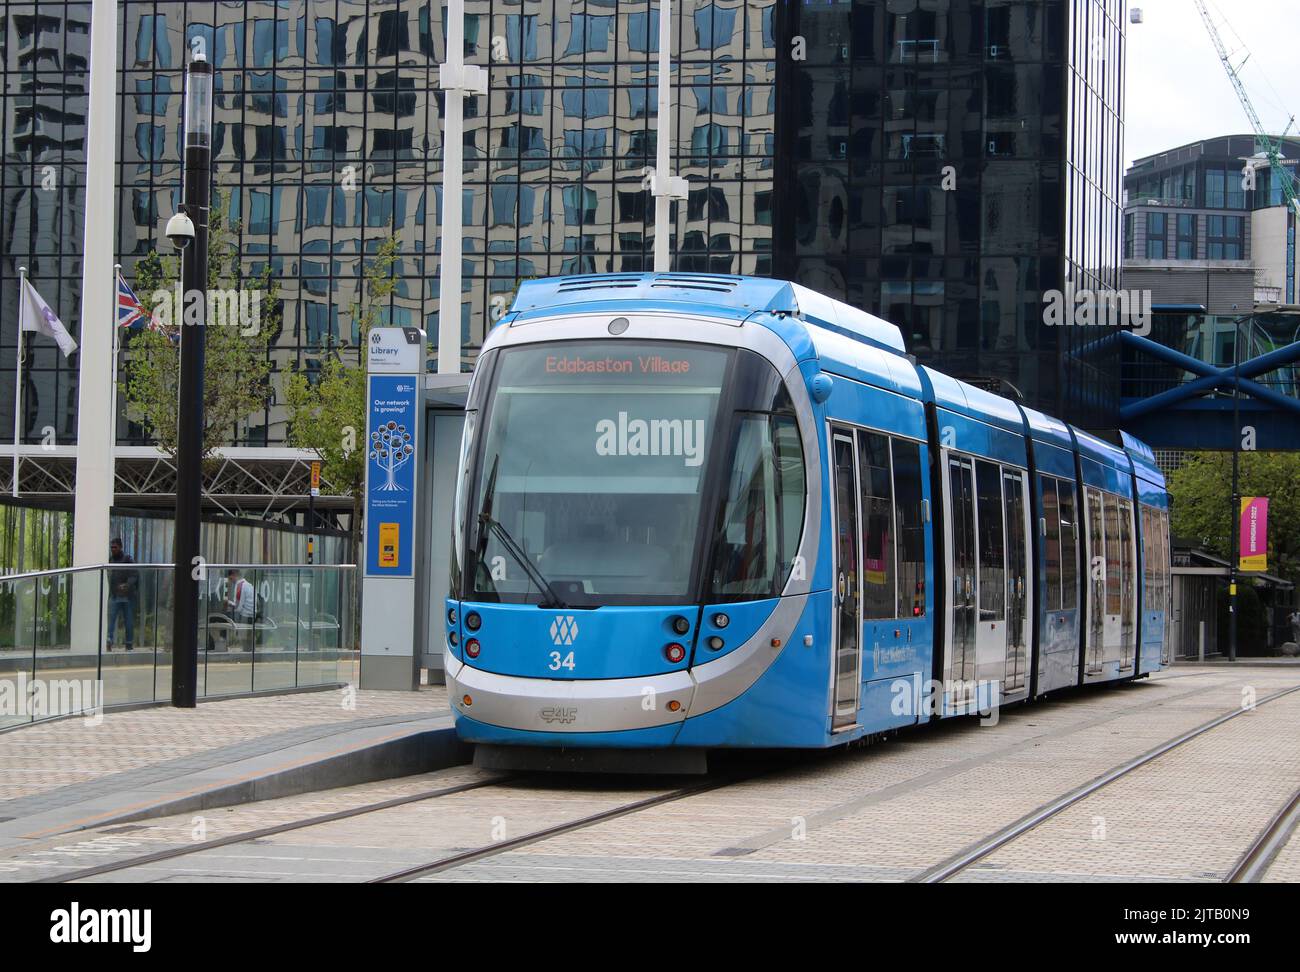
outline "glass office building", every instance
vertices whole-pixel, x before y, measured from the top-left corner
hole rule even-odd
[[[899,322],[918,358],[961,376],[1011,382],[1029,403],[1093,427],[1109,424],[1114,403],[1105,368],[1074,352],[1084,334],[1042,325],[1042,292],[1056,287],[1113,287],[1120,263],[1122,0],[681,0],[674,4],[674,168],[691,183],[689,199],[672,207],[674,269],[789,277]],[[269,264],[280,284],[284,312],[271,352],[275,374],[316,369],[327,350],[356,339],[349,309],[360,298],[364,262],[390,234],[398,239],[397,287],[384,312],[388,321],[437,333],[443,5],[382,0],[247,2],[120,2],[117,249],[126,274],[154,247],[179,198],[183,72],[190,47],[201,43],[216,72],[214,158],[250,278]],[[654,159],[658,9],[646,0],[466,0],[465,60],[488,68],[489,93],[466,100],[462,336],[467,370],[489,324],[522,279],[565,273],[650,269],[654,212],[641,178]],[[21,263],[72,330],[101,323],[81,320],[79,299],[89,3],[0,3],[3,171],[0,180],[0,438],[11,428],[17,268]],[[76,362],[34,341],[23,429],[31,442],[50,424],[64,443],[75,442]],[[232,444],[276,447],[286,440],[276,378],[267,406],[234,430]],[[143,444],[139,429],[119,420],[118,443]],[[58,173],[57,191],[41,188],[47,165]]]
[[[793,202],[777,214],[776,270],[898,322],[912,351],[924,362],[958,376],[987,379],[994,389],[1009,381],[1032,404],[1082,425],[1102,428],[1114,422],[1115,395],[1103,361],[1074,353],[1095,341],[1094,329],[1050,328],[1043,325],[1043,291],[1066,288],[1104,290],[1118,287],[1122,138],[1121,101],[1124,11],[1123,0],[844,3],[818,0],[790,6],[792,35],[807,37],[807,60],[791,62],[778,117],[778,197]]]

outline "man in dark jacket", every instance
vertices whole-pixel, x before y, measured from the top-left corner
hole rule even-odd
[[[109,570],[109,601],[107,650],[112,651],[119,615],[125,625],[126,651],[133,651],[136,591],[138,584],[138,575],[135,569]],[[110,547],[110,564],[135,564],[133,558],[125,553],[121,539],[112,539]]]

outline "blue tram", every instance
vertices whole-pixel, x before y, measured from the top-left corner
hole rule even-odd
[[[470,390],[456,499],[451,592],[445,606],[447,678],[459,735],[498,758],[610,749],[631,756],[658,753],[672,768],[698,767],[709,749],[723,747],[828,747],[935,719],[972,714],[1070,686],[1144,676],[1166,663],[1169,556],[1166,490],[1149,448],[1130,437],[1115,446],[1058,420],[914,363],[897,326],[783,280],[700,274],[621,273],[528,281],[484,345]]]

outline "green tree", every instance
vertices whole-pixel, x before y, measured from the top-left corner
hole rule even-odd
[[[398,241],[395,236],[384,240],[364,268],[363,301],[353,302],[350,311],[356,345],[344,339],[327,350],[314,382],[302,373],[286,374],[283,387],[289,422],[288,438],[291,445],[314,452],[322,462],[321,475],[335,495],[345,495],[352,499],[351,527],[354,552],[360,549],[366,464],[365,436],[367,412],[366,397],[366,372],[361,356],[371,329],[383,323],[383,313],[397,284],[393,273],[397,258]]]
[[[1231,454],[1219,452],[1193,453],[1170,477],[1169,488],[1172,497],[1171,528],[1173,533],[1226,559],[1231,555],[1231,530],[1236,520],[1231,509]],[[1239,493],[1244,496],[1265,496],[1269,498],[1268,528],[1269,570],[1294,582],[1300,582],[1300,453],[1242,452],[1239,456]]]
[[[279,330],[279,289],[268,265],[258,276],[245,280],[237,242],[241,224],[228,222],[225,193],[218,190],[210,212],[207,286],[210,293],[248,291],[257,314],[257,329],[237,322],[212,323],[206,329],[204,383],[205,420],[203,458],[211,463],[214,450],[236,438],[238,424],[266,406],[271,366],[267,350]],[[120,384],[130,414],[144,425],[161,450],[174,458],[177,450],[179,367],[179,345],[164,331],[146,329],[129,335],[126,353],[125,381]],[[172,306],[179,276],[179,259],[152,250],[135,267],[135,290],[143,305],[170,324],[179,325],[180,309]]]

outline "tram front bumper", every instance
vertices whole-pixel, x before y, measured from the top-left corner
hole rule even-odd
[[[595,733],[645,729],[682,723],[689,713],[696,688],[694,679],[687,670],[633,678],[605,679],[543,679],[494,674],[471,666],[447,654],[446,678],[452,709],[458,714],[480,723],[522,731],[561,733]]]

